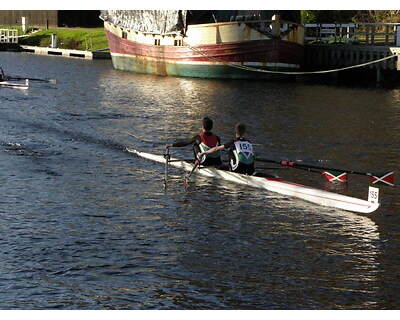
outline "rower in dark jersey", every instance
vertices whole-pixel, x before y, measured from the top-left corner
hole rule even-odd
[[[233,172],[251,175],[255,172],[254,161],[254,157],[252,145],[244,136],[246,129],[245,125],[240,123],[235,126],[235,139],[228,142],[223,145],[215,147],[201,153],[200,156],[204,155],[208,156],[216,152],[220,152],[222,150],[227,150],[229,157],[229,170]]]
[[[193,143],[193,148],[195,159],[198,160],[200,159],[198,156],[200,153],[211,149],[220,145],[220,138],[216,135],[211,132],[213,126],[213,122],[209,117],[204,117],[202,124],[202,129],[203,133],[197,135],[187,140],[175,142],[175,143],[166,145],[166,148],[173,147],[183,147]],[[206,166],[217,166],[222,164],[220,153],[217,152],[201,158],[200,163],[201,165]]]

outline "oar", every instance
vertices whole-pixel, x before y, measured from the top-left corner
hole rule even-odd
[[[165,171],[164,178],[165,188],[167,187],[168,171],[168,166],[170,159],[169,148],[167,147],[164,155],[165,161]]]
[[[188,185],[189,179],[194,172],[198,167],[200,165],[200,161],[198,160],[196,160],[195,164],[190,172],[184,179],[184,190],[186,191],[188,187]]]
[[[8,80],[13,80],[17,81],[26,80],[26,79],[32,81],[45,82],[49,83],[56,84],[56,79],[47,79],[49,78],[43,79],[36,78],[18,77],[7,77]]]
[[[304,168],[315,169],[323,171],[334,171],[332,172],[322,172],[330,181],[337,180],[337,176],[337,174],[341,175],[344,173],[356,174],[361,175],[369,176],[374,184],[377,183],[388,184],[386,185],[394,186],[394,172],[377,172],[373,173],[367,172],[361,172],[352,170],[333,168],[328,167],[318,166],[307,164],[302,164],[291,161],[286,161],[267,159],[255,157],[257,161],[273,163],[296,168]],[[327,176],[331,175],[331,179]],[[338,179],[339,180],[343,181],[343,179]],[[334,178],[336,175],[336,179]]]
[[[174,162],[192,162],[193,160],[193,158],[189,159],[180,159],[170,160],[168,161],[169,163]]]
[[[188,185],[189,179],[197,168],[198,168],[205,156],[204,154],[203,157],[195,161],[195,164],[190,172],[184,179],[184,190],[186,191],[188,187]]]

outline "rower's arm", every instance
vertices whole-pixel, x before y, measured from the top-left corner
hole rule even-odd
[[[215,147],[214,147],[204,152],[201,153],[203,154],[208,154],[217,152],[225,149],[225,146],[223,145]]]
[[[197,140],[198,135],[195,136],[187,140],[184,140],[176,142],[172,144],[166,145],[169,147],[183,147],[193,143],[197,141],[198,139]]]

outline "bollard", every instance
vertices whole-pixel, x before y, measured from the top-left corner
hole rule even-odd
[[[278,14],[274,14],[272,18],[272,26],[271,24],[272,29],[272,33],[275,38],[279,38],[281,33],[281,16]]]
[[[377,83],[380,83],[384,81],[384,75],[382,67],[378,66],[376,70],[377,70],[376,73],[376,79]]]
[[[21,17],[21,21],[22,29],[23,32],[26,32],[26,17]]]
[[[52,48],[56,48],[57,46],[57,34],[52,34],[51,37],[51,46]]]

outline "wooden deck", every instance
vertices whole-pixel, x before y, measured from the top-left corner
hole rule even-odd
[[[362,24],[351,23],[347,24],[306,24],[306,39],[304,61],[303,68],[310,71],[321,70],[330,70],[353,66],[369,62],[391,56],[396,55],[398,56],[378,63],[371,64],[361,67],[363,69],[369,69],[376,70],[377,80],[378,82],[382,81],[386,71],[400,71],[400,24],[366,23]]]
[[[25,45],[20,45],[22,51],[36,54],[45,55],[53,55],[66,57],[73,58],[96,59],[110,59],[111,57],[109,52],[97,51],[72,50],[70,49],[62,49],[46,47],[29,46]]]
[[[332,69],[350,66],[364,63],[382,58],[396,54],[400,56],[400,47],[380,46],[361,45],[341,44],[307,44],[305,47],[305,68],[313,70],[323,70]],[[374,69],[393,70],[400,71],[400,60],[398,56],[378,63],[366,66],[364,68]]]

